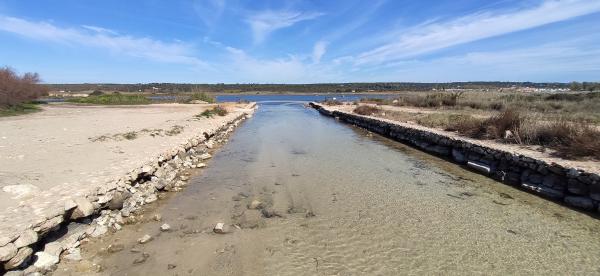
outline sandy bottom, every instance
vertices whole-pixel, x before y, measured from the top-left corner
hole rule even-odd
[[[411,274],[488,274],[492,275],[535,274],[600,274],[600,222],[596,219],[491,180],[402,145],[340,123],[297,105],[265,105],[236,131],[230,142],[215,155],[201,175],[196,176],[186,190],[154,206],[146,214],[146,218],[160,212],[163,221],[129,225],[119,232],[85,244],[82,249],[84,260],[76,263],[64,261],[53,275],[76,275],[93,271],[99,264],[104,275],[388,275]],[[211,231],[217,222],[224,222],[228,228],[228,234],[216,234]],[[266,211],[247,209],[253,199],[262,202]],[[142,246],[135,240],[148,233],[155,238]],[[159,225],[167,222],[173,229],[169,232],[160,232]],[[107,250],[108,245],[123,245],[122,251]]]

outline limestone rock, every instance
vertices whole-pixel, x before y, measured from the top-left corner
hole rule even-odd
[[[205,153],[201,155],[198,157],[202,160],[210,159],[212,157],[209,153]]]
[[[160,228],[161,231],[164,232],[170,231],[171,228],[170,225],[165,223],[166,224],[161,225]]]
[[[29,247],[23,247],[18,250],[18,251],[16,255],[7,262],[4,264],[4,268],[7,270],[13,269],[18,267],[29,260],[33,252],[33,250]]]
[[[138,243],[143,244],[147,243],[153,239],[150,235],[147,234],[145,235],[136,241],[138,241]]]
[[[71,248],[73,249],[69,249],[68,254],[64,256],[65,259],[69,261],[77,262],[82,260],[81,252],[79,248]]]
[[[130,197],[130,196],[129,192],[123,191],[125,192],[117,192],[113,195],[112,199],[108,202],[107,207],[111,210],[118,210],[123,208],[123,204],[126,199]]]
[[[44,252],[46,252],[48,254],[55,256],[60,256],[63,250],[63,245],[59,242],[49,242],[51,243],[47,243],[44,247]]]
[[[77,207],[77,205],[75,201],[71,199],[69,199],[64,202],[64,209],[65,211],[69,211]]]
[[[82,197],[81,197],[74,199],[74,200],[77,205],[71,216],[71,219],[77,219],[87,217],[93,214],[94,212],[94,206],[91,202],[86,199]]]
[[[24,231],[14,243],[14,245],[18,248],[24,247],[32,244],[38,241],[38,234],[34,231],[30,229],[29,229],[25,231]]]
[[[59,257],[48,253],[43,251],[35,253],[36,259],[33,265],[38,268],[45,270],[49,270],[51,267],[59,262]]]
[[[0,261],[3,262],[7,261],[14,257],[17,253],[17,248],[13,243],[9,243],[4,246],[0,247]]]
[[[108,232],[108,227],[104,225],[97,225],[94,230],[90,235],[90,236],[95,238],[103,235]]]
[[[213,230],[214,233],[222,234],[226,234],[225,227],[224,223],[218,222],[220,223],[217,223]]]

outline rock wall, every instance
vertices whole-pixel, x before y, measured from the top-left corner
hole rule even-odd
[[[543,161],[493,148],[478,145],[461,139],[406,126],[370,117],[338,111],[331,111],[316,103],[309,104],[323,115],[335,117],[344,122],[349,123],[409,145],[459,164],[466,166],[475,171],[488,176],[500,182],[520,188],[549,199],[561,202],[577,209],[593,212],[600,212],[600,175],[573,168],[568,168],[554,163],[550,164]]]
[[[95,193],[65,202],[64,209],[58,210],[52,215],[29,227],[23,232],[0,238],[0,273],[20,275],[37,272],[44,273],[52,271],[61,258],[80,259],[79,250],[80,241],[92,237],[98,237],[110,231],[119,231],[124,224],[135,223],[142,206],[153,202],[164,196],[164,192],[179,191],[186,185],[189,178],[188,169],[205,167],[204,160],[211,158],[209,152],[216,144],[225,142],[229,133],[239,124],[251,114],[241,114],[226,124],[210,132],[201,133],[187,142],[161,154],[152,161],[137,168],[114,182],[98,187]],[[54,237],[60,229],[64,230],[69,223],[85,226],[69,231],[60,238]]]

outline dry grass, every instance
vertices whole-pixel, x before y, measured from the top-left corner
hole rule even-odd
[[[354,113],[361,115],[365,115],[370,116],[375,115],[381,111],[382,110],[374,106],[366,105],[360,105],[353,110]]]

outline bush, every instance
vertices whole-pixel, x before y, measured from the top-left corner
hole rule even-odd
[[[133,105],[150,104],[151,100],[142,95],[120,94],[109,94],[105,95],[95,96],[90,96],[83,98],[72,98],[67,100],[68,102],[85,104],[108,105]]]
[[[103,92],[99,90],[94,90],[93,92],[88,95],[91,96],[97,96],[104,95],[104,92]]]
[[[380,109],[376,107],[368,105],[363,105],[356,107],[353,112],[360,115],[368,115],[368,116],[379,113]]]
[[[7,108],[28,102],[42,96],[47,95],[47,87],[39,84],[40,80],[38,73],[26,73],[20,76],[10,68],[5,67],[0,69],[0,108]]]
[[[191,94],[187,102],[196,101],[203,101],[209,103],[213,103],[217,100],[214,97],[203,92],[199,93],[195,93]]]
[[[224,108],[220,106],[213,107],[215,108],[205,110],[201,113],[195,116],[196,118],[200,118],[204,117],[207,118],[211,118],[215,115],[222,116],[224,116],[228,114],[228,111]]]
[[[528,143],[532,144],[536,144],[549,147],[556,149],[556,155],[565,158],[593,157],[600,160],[600,131],[596,128],[584,122],[569,122],[565,120],[559,120],[547,123],[541,123],[537,121],[531,121],[529,126],[523,129],[522,133],[526,138]]]

